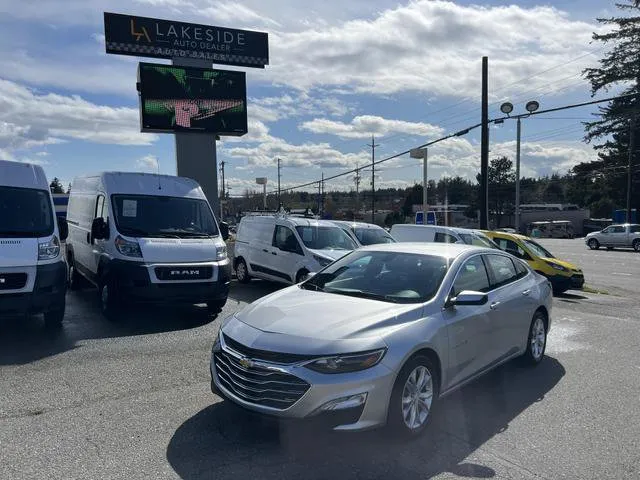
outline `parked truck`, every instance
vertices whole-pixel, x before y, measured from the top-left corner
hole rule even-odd
[[[595,250],[601,247],[605,247],[609,250],[616,248],[633,248],[636,252],[640,252],[640,224],[622,224],[618,225],[611,225],[598,232],[589,233],[585,238],[585,243],[590,249]]]

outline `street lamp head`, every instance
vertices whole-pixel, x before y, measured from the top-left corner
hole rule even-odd
[[[529,101],[526,105],[525,107],[528,112],[531,113],[532,113],[539,109],[539,102],[535,101]]]
[[[502,104],[500,108],[501,112],[507,115],[508,115],[513,111],[513,107],[512,103],[508,102],[506,102]]]

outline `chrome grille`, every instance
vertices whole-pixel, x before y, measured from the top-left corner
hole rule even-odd
[[[240,359],[223,350],[214,353],[214,362],[218,379],[225,388],[244,400],[257,405],[283,410],[293,405],[306,393],[310,386],[307,382],[293,375],[277,371],[273,371],[256,365],[244,366],[240,363]]]

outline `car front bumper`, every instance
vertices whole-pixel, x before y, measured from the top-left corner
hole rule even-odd
[[[570,289],[582,289],[585,282],[583,273],[579,273],[575,272],[570,276],[556,275],[546,276],[552,284],[554,290],[560,290],[562,291]]]
[[[347,431],[356,431],[370,429],[386,424],[388,406],[396,376],[394,372],[381,363],[371,368],[358,372],[339,374],[324,374],[318,373],[298,364],[289,365],[271,364],[278,370],[306,382],[309,386],[305,393],[289,407],[283,409],[260,405],[240,395],[238,385],[242,384],[243,379],[236,379],[240,383],[235,386],[229,383],[229,379],[225,380],[224,371],[221,377],[216,367],[216,354],[223,352],[227,354],[235,354],[233,350],[224,345],[224,341],[217,340],[213,347],[210,367],[212,392],[250,411],[284,420],[294,420],[307,424],[322,425],[336,430]],[[326,410],[322,408],[332,403],[338,403],[341,408]],[[249,392],[259,395],[255,388]],[[357,400],[362,398],[365,393],[363,401]],[[252,383],[250,388],[256,387]]]

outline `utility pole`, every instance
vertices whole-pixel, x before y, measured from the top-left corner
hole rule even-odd
[[[278,180],[277,195],[277,205],[276,210],[280,210],[281,196],[281,159],[277,157],[277,176]]]
[[[380,145],[375,144],[375,140],[374,135],[372,135],[371,144],[366,146],[368,146],[371,148],[372,162],[372,178],[371,182],[372,188],[372,201],[371,224],[375,223],[375,148]]]
[[[424,184],[423,191],[423,224],[427,226],[428,204],[428,152],[427,148],[423,148],[423,186]]]
[[[220,199],[220,221],[223,221],[223,212],[225,200],[225,170],[224,170],[226,162],[223,159],[220,163],[221,179],[221,187],[222,187]]]
[[[635,147],[636,114],[632,114],[630,121],[630,135],[629,144],[628,161],[627,184],[626,216],[626,223],[631,223],[632,219],[631,197],[632,183],[632,170],[634,161]]]
[[[516,233],[520,233],[520,174],[521,152],[521,118],[522,117],[518,116],[517,121],[517,138],[516,161],[516,180],[515,203],[515,227]]]
[[[482,101],[481,108],[481,166],[480,205],[480,229],[488,229],[488,192],[489,138],[488,98],[488,57],[484,56],[482,59]]]
[[[324,217],[324,173],[323,171],[321,175],[320,192],[320,209],[319,209],[321,218],[323,215]]]
[[[359,211],[359,185],[361,181],[359,166],[357,165],[354,179],[356,190],[355,208],[354,217],[354,221],[356,220],[356,216]]]

